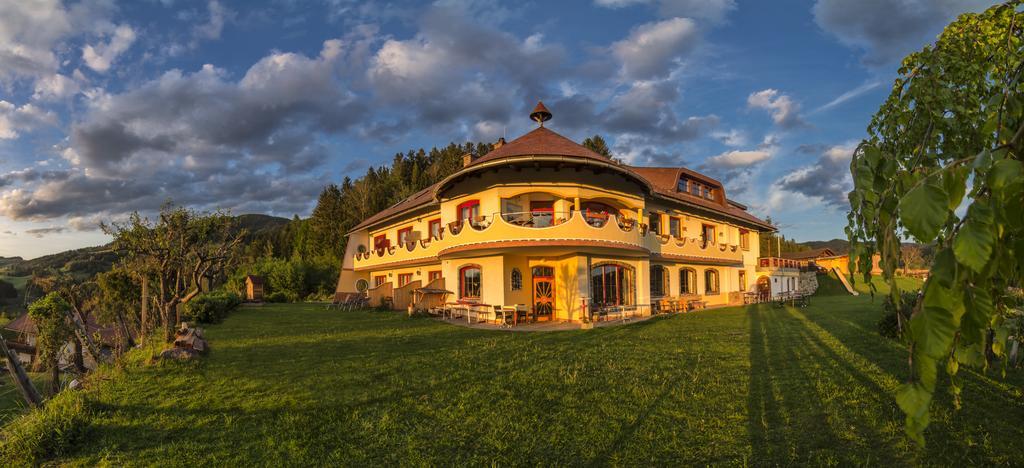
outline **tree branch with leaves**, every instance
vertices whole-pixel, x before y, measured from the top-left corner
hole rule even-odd
[[[901,239],[912,236],[922,243],[935,244],[935,255],[921,300],[915,304],[909,327],[911,377],[899,389],[895,399],[906,415],[906,433],[922,444],[941,367],[945,369],[958,407],[962,383],[957,376],[960,364],[988,368],[987,356],[1002,357],[1008,335],[1006,319],[1008,312],[1020,306],[1012,294],[1024,275],[1024,168],[1021,161],[1024,148],[1024,96],[1020,73],[1024,70],[1024,14],[1020,13],[1021,0],[1015,0],[978,14],[963,14],[945,29],[934,44],[905,58],[891,93],[868,126],[869,137],[858,146],[850,166],[856,188],[848,195],[851,206],[846,231],[851,244],[851,259],[869,281],[872,254],[879,253],[883,277],[891,285],[890,299],[899,307],[901,296],[893,275],[902,259]]]
[[[178,306],[190,301],[203,291],[203,282],[221,274],[235,259],[245,234],[243,230],[237,229],[231,216],[223,212],[204,214],[186,208],[166,205],[162,209],[155,223],[135,213],[124,223],[102,224],[104,232],[114,237],[114,249],[121,255],[124,268],[155,282],[155,303],[159,313],[165,341],[170,342],[174,336],[174,326],[178,321]],[[144,323],[142,337],[147,332]]]

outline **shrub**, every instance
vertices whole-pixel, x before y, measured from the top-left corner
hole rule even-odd
[[[277,291],[270,294],[265,297],[267,302],[276,303],[283,303],[296,301],[295,300],[294,296],[284,291]]]
[[[14,298],[18,297],[18,292],[14,286],[14,285],[10,283],[0,279],[0,299],[7,299]]]
[[[906,328],[909,324],[910,317],[918,299],[918,291],[903,292],[901,296],[901,305],[898,311],[896,309],[890,297],[886,296],[883,302],[883,308],[884,314],[877,324],[879,334],[892,339],[902,339],[901,332],[905,332]],[[900,329],[900,323],[902,323],[903,330]]]
[[[237,294],[230,292],[213,292],[200,295],[185,304],[184,316],[186,320],[202,323],[219,323],[226,317],[229,312],[240,304],[241,300]]]
[[[5,466],[26,466],[37,465],[45,459],[60,456],[66,453],[82,435],[88,419],[88,407],[84,396],[78,391],[64,391],[52,398],[41,408],[35,409],[10,421],[0,432],[0,458]]]

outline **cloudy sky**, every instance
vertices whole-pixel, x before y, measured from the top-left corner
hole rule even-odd
[[[469,140],[492,141],[505,134],[512,138],[532,128],[526,114],[540,98],[555,115],[549,127],[579,141],[597,132],[608,139],[616,155],[634,165],[685,166],[722,178],[731,197],[782,223],[785,235],[803,240],[843,237],[850,153],[892,83],[899,58],[929,42],[958,13],[981,10],[993,2],[962,0],[618,0],[554,1],[440,0],[436,2],[325,0],[321,1],[141,0],[120,4],[110,0],[0,0],[0,256],[34,256],[106,242],[96,223],[120,218],[132,211],[151,212],[168,199],[202,209],[227,208],[236,212],[307,216],[323,184],[363,174],[369,165],[385,164],[395,152]]]

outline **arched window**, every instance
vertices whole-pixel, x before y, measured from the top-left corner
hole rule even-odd
[[[517,268],[513,268],[511,272],[511,278],[510,282],[511,290],[517,291],[522,289],[522,275],[521,271]]]
[[[689,268],[683,268],[679,270],[680,282],[680,294],[697,294],[697,282],[695,269]]]
[[[591,304],[596,307],[608,306],[631,305],[635,304],[635,281],[634,270],[628,266],[612,263],[595,265],[591,268]]]
[[[480,299],[482,278],[481,270],[478,265],[468,265],[459,269],[459,298],[462,299],[476,300]]]
[[[717,270],[709,269],[705,271],[705,295],[714,295],[719,293],[719,274]]]
[[[652,297],[658,297],[667,295],[669,291],[669,282],[667,276],[667,272],[665,268],[659,265],[652,265],[650,269],[650,293]]]

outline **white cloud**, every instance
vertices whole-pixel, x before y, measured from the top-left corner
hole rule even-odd
[[[871,65],[881,65],[893,62],[910,52],[919,49],[932,40],[941,29],[959,14],[971,11],[980,11],[996,3],[992,0],[818,0],[812,9],[816,23],[825,31],[835,36],[842,43],[865,52],[865,61]]]
[[[748,141],[747,135],[743,131],[736,129],[732,129],[726,132],[722,131],[712,133],[712,136],[722,142],[725,146],[736,147],[745,146]]]
[[[21,132],[30,131],[43,124],[55,124],[57,120],[56,114],[42,109],[32,104],[26,104],[19,107],[7,101],[0,100],[0,139],[14,139],[18,137]]]
[[[214,40],[219,39],[223,30],[226,21],[234,16],[234,12],[223,6],[218,0],[211,0],[208,4],[209,20],[205,23],[197,26],[195,30],[197,36],[206,39]]]
[[[79,85],[73,79],[58,73],[49,76],[41,77],[35,81],[33,99],[42,101],[59,100],[63,99],[78,93],[80,89]]]
[[[87,66],[96,71],[102,73],[108,71],[114,61],[130,47],[134,42],[136,38],[136,33],[130,26],[122,24],[116,27],[108,42],[105,43],[101,42],[95,45],[86,45],[82,51],[82,56]]]
[[[800,115],[800,105],[785,94],[780,94],[778,90],[772,89],[766,89],[750,94],[748,97],[747,103],[749,108],[763,109],[769,111],[775,124],[783,128],[792,128],[806,125],[806,123]]]
[[[104,30],[111,27],[107,19],[114,9],[112,2],[101,0],[85,0],[66,5],[60,0],[21,0],[15,1],[0,1],[0,83],[25,79],[32,81],[38,78],[49,77],[58,72],[62,62],[66,57],[61,57],[61,45],[71,38]]]
[[[774,208],[781,208],[785,203],[800,199],[805,204],[810,203],[815,205],[820,203],[840,209],[848,207],[847,193],[852,189],[853,183],[849,168],[849,164],[856,146],[855,142],[826,147],[814,164],[801,167],[784,176],[772,185],[770,205]]]
[[[749,150],[747,151],[733,150],[708,158],[707,163],[726,168],[736,168],[750,166],[764,161],[772,157],[772,153],[767,150]]]
[[[713,21],[721,21],[729,11],[735,9],[736,5],[734,0],[594,0],[596,5],[603,7],[615,9],[640,5],[655,7],[661,16],[666,17],[682,16]]]
[[[693,49],[700,38],[694,20],[686,18],[673,18],[657,22],[647,23],[634,28],[628,37],[611,45],[611,51],[621,64],[621,74],[625,80],[648,80],[667,76],[679,63],[682,57]]]
[[[813,113],[826,111],[859,96],[876,88],[882,84],[882,81],[873,80],[864,83],[856,87],[841,94],[829,102],[814,110]]]

